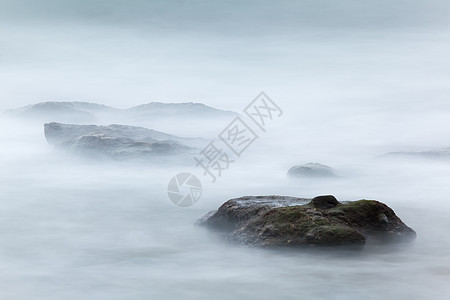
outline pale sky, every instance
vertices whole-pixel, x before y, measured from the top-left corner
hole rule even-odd
[[[173,102],[195,101],[226,109],[238,110],[262,90],[288,105],[295,102],[308,107],[320,101],[351,101],[351,97],[372,105],[375,97],[379,104],[397,92],[406,93],[402,96],[414,103],[418,94],[444,90],[448,92],[445,79],[449,72],[448,38],[450,1],[422,1],[376,0],[354,1],[314,0],[304,1],[150,1],[144,0],[120,1],[0,0],[0,110],[43,101],[90,101],[121,107],[127,107],[152,101]]]

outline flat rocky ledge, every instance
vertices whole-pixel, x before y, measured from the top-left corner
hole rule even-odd
[[[234,243],[264,247],[336,246],[344,246],[363,245],[367,243],[386,243],[412,241],[416,236],[415,231],[404,224],[391,208],[380,202],[373,200],[363,200],[347,202],[339,202],[334,196],[326,195],[310,199],[282,196],[249,196],[232,199],[226,202],[216,211],[212,211],[198,220],[196,224],[220,231],[226,234],[228,240]]]

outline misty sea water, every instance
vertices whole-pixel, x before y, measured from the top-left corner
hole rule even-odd
[[[0,0],[0,300],[121,299],[207,300],[212,299],[339,299],[450,300],[450,163],[449,159],[379,158],[387,152],[426,151],[450,147],[450,38],[450,0],[277,0],[191,0],[187,1],[145,0]],[[124,109],[151,102],[175,103],[200,102],[218,109],[244,114],[242,110],[263,90],[282,109],[284,114],[263,131],[252,145],[214,184],[192,163],[129,163],[86,159],[58,151],[46,143],[43,122],[138,125],[182,137],[215,138],[229,124],[216,119],[205,121],[199,113],[197,123],[183,117],[165,120],[151,117],[139,119],[139,107],[136,115],[108,115],[108,108],[94,116],[83,111],[65,113],[63,108],[41,114],[39,122],[23,113],[21,120],[8,119],[3,111],[41,102],[93,102]],[[310,198],[330,193],[341,201],[372,199],[386,203],[418,236],[414,242],[401,245],[367,246],[360,251],[315,248],[301,249],[262,249],[230,244],[219,234],[193,225],[197,219],[231,198],[247,195],[283,195]],[[192,207],[182,208],[173,205],[166,194],[169,180],[182,171],[197,174],[203,185],[201,199]],[[291,179],[286,174],[291,166],[317,162],[332,167],[339,176],[333,179]]]
[[[48,147],[37,129],[26,130],[24,126],[19,134],[3,133],[0,177],[0,229],[1,299],[228,299],[232,298],[247,299],[324,299],[447,299],[450,273],[450,238],[448,234],[450,206],[445,196],[450,191],[447,183],[450,176],[448,165],[432,162],[403,163],[399,161],[361,163],[361,173],[355,171],[355,166],[342,178],[334,180],[293,180],[286,177],[286,170],[277,166],[278,159],[274,158],[266,165],[256,165],[249,155],[218,183],[210,184],[203,176],[204,188],[201,200],[191,208],[177,208],[168,199],[166,192],[168,180],[180,169],[176,166],[161,167],[110,163],[92,163],[62,154]],[[215,209],[229,198],[245,195],[278,194],[309,197],[322,193],[332,193],[342,200],[355,200],[364,197],[374,198],[390,205],[405,223],[417,231],[417,240],[411,244],[371,247],[358,251],[328,250],[314,248],[301,250],[267,250],[228,244],[222,237],[206,229],[194,226],[195,221],[210,210]],[[265,154],[254,151],[254,157]]]

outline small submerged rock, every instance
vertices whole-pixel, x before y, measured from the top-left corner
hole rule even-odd
[[[330,167],[322,164],[316,163],[307,163],[307,164],[296,166],[294,166],[288,170],[288,175],[292,177],[336,177],[335,171]]]
[[[363,200],[341,203],[334,196],[328,195],[309,199],[281,196],[267,196],[245,197],[228,200],[216,211],[212,211],[197,221],[197,224],[221,231],[226,233],[229,240],[235,243],[266,247],[287,246],[319,246],[362,245],[366,243],[394,242],[411,240],[416,237],[416,233],[399,219],[392,209],[380,202],[373,200]]]
[[[443,148],[425,151],[412,151],[394,152],[390,152],[383,155],[378,158],[413,158],[434,159],[449,159],[450,157],[450,147],[445,147],[447,148]]]

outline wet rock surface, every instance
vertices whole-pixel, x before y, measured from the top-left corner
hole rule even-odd
[[[362,245],[369,243],[403,242],[413,240],[417,234],[397,217],[393,210],[383,203],[373,200],[363,200],[348,202],[339,202],[334,196],[328,195],[310,199],[280,196],[268,196],[244,197],[228,200],[216,211],[212,211],[199,220],[197,224],[225,233],[230,242],[241,244],[265,247],[333,246],[345,246]]]

